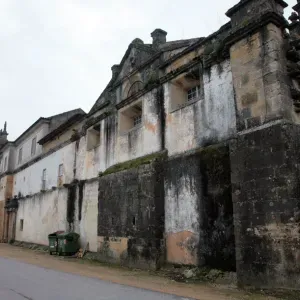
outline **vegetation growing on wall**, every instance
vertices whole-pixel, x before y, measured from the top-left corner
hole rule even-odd
[[[164,157],[166,153],[167,152],[157,152],[152,154],[138,158],[133,160],[127,161],[123,163],[117,164],[109,168],[104,172],[103,173],[99,173],[99,177],[123,171],[128,169],[135,168],[139,167],[139,166],[151,163],[153,160]]]

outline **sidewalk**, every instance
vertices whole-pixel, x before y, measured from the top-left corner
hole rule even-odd
[[[111,266],[107,266],[97,263],[84,260],[70,259],[66,259],[61,257],[51,256],[45,253],[38,252],[5,244],[0,244],[0,256],[6,258],[13,259],[46,268],[84,276],[96,278],[106,281],[145,289],[159,292],[166,293],[188,298],[203,300],[258,300],[267,300],[282,299],[284,298],[271,297],[244,292],[227,286],[220,286],[209,284],[191,284],[179,283],[167,278],[154,275],[147,271],[135,270]],[[292,297],[287,299],[296,300],[296,298]]]

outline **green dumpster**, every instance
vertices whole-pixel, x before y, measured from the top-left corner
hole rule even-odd
[[[58,253],[58,240],[57,238],[58,234],[61,234],[65,231],[58,231],[53,233],[52,233],[48,235],[49,247],[49,254],[52,255],[54,253]]]
[[[57,252],[58,250],[58,255],[72,255],[79,251],[80,246],[79,243],[79,239],[80,235],[74,232],[70,232],[68,233],[62,233],[57,236],[58,240],[58,247]]]

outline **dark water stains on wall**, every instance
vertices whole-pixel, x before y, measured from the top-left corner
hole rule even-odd
[[[187,207],[193,205],[189,210],[194,216],[197,222],[191,224],[193,232],[198,234],[198,238],[191,248],[190,243],[179,246],[184,247],[191,257],[198,256],[197,260],[199,265],[206,265],[215,268],[226,270],[235,270],[235,245],[233,219],[233,211],[231,193],[230,164],[229,157],[229,149],[227,145],[221,144],[200,149],[189,155],[177,157],[168,161],[165,176],[165,188],[168,190],[174,190],[175,197],[167,201],[172,201],[171,206],[175,206],[175,215],[169,215],[167,219],[174,218],[177,220],[186,217],[180,212],[180,208],[183,204]],[[197,201],[193,203],[178,203],[183,200],[182,190],[189,192],[184,197],[188,202],[192,194],[196,195]],[[181,227],[172,229],[173,233],[187,231],[190,229]],[[167,215],[172,212],[166,211]],[[187,222],[181,222],[183,225]]]
[[[237,259],[238,279],[240,286],[251,285],[263,288],[294,288],[299,289],[300,259],[300,237],[299,214],[300,210],[299,167],[299,143],[300,127],[292,124],[279,124],[240,136],[231,143],[231,160],[236,236],[237,248]]]
[[[160,245],[164,230],[164,209],[163,186],[163,163],[159,158],[126,170],[102,176],[99,180],[98,221],[98,236],[107,238],[109,237],[128,238],[128,245],[126,252],[123,256],[126,257],[126,264],[133,265],[141,264],[142,261],[148,261],[147,264],[155,264],[162,252]],[[105,243],[101,243],[103,248]]]
[[[75,218],[75,207],[76,197],[77,185],[73,183],[68,187],[67,207],[67,221],[69,225],[69,230],[71,231],[73,227]]]
[[[78,184],[79,189],[78,194],[78,220],[81,221],[82,217],[82,212],[83,196],[85,182],[84,181],[80,181]]]

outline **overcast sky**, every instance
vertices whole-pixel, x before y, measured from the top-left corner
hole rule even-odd
[[[46,117],[79,107],[88,112],[110,79],[111,75],[111,66],[120,62],[129,44],[134,38],[139,37],[146,43],[151,43],[150,33],[157,27],[168,31],[167,41],[205,36],[211,34],[228,21],[225,12],[239,0],[190,0],[186,1],[178,0],[28,0],[0,0],[0,60],[1,64],[0,71],[0,129],[4,120],[8,122],[9,139],[14,140],[41,116]],[[287,0],[290,6],[296,4],[296,0]]]

